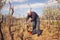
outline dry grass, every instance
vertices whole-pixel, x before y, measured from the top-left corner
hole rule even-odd
[[[27,32],[27,27],[26,29],[27,24],[25,23],[25,19],[23,20],[24,19],[20,20],[22,19],[18,20],[16,21],[18,22],[14,22],[15,24],[16,25],[12,25],[11,28],[11,35],[9,31],[9,26],[5,25],[2,24],[2,29],[4,37],[4,40],[12,40],[13,37],[13,40],[60,40],[60,32],[58,32],[59,27],[60,25],[60,20],[53,21],[52,19],[52,22],[48,20],[41,20],[40,22],[40,26],[41,28],[39,29],[43,30],[42,35],[41,34],[38,38],[37,34],[33,35],[32,35]],[[28,25],[31,26],[31,25],[32,24]],[[55,22],[54,24],[52,23]],[[58,22],[59,24],[57,24]]]

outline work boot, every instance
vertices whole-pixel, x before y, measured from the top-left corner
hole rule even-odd
[[[37,33],[39,34],[37,36],[43,35],[42,34],[43,30],[39,30],[41,31]]]
[[[33,35],[37,33],[36,30],[33,30],[32,32],[32,36]]]

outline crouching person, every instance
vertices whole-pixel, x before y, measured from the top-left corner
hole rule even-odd
[[[27,12],[27,17],[26,22],[29,22],[27,21],[32,22],[32,27],[33,27],[32,31],[32,35],[36,34],[37,32],[38,36],[41,35],[42,31],[41,29],[40,31],[40,19],[36,12],[30,11]],[[29,19],[30,17],[30,21]],[[36,29],[37,27],[37,31]]]

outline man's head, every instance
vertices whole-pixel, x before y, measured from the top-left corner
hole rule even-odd
[[[31,11],[28,11],[27,14],[30,15],[31,15]]]

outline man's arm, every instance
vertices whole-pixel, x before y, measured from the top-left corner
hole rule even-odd
[[[29,18],[29,16],[27,16],[26,21],[27,22]]]
[[[26,23],[30,23],[32,19],[29,15],[26,19]]]

